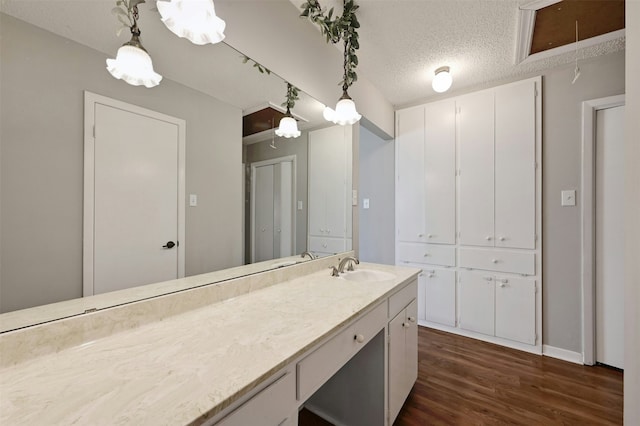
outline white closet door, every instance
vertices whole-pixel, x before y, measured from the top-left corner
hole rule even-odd
[[[397,164],[398,175],[397,188],[397,217],[398,237],[399,241],[414,242],[426,242],[425,221],[425,152],[424,107],[419,107],[398,111]]]
[[[425,110],[425,164],[426,230],[427,242],[434,243],[455,244],[455,112],[455,101],[448,100],[426,105]]]
[[[535,138],[536,134],[535,123],[535,82],[530,80],[523,82],[500,87],[495,90],[495,230],[496,246],[502,247],[535,249]]]
[[[494,335],[495,290],[494,283],[494,277],[490,274],[483,274],[464,270],[459,272],[460,278],[460,328],[488,335]]]
[[[460,243],[466,245],[493,246],[494,228],[494,100],[493,93],[485,91],[461,97],[456,101],[459,108],[458,121],[459,155],[459,221]]]
[[[451,270],[425,270],[426,292],[426,311],[425,316],[426,320],[450,326],[455,327],[456,301],[455,271]]]
[[[495,280],[495,336],[533,345],[535,344],[535,314],[536,310],[535,301],[535,291],[536,285],[535,281],[528,279],[497,276]]]

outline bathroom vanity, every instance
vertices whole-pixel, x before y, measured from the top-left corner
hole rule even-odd
[[[336,424],[391,425],[417,377],[417,269],[361,263],[356,270],[332,278],[328,267],[338,264],[339,255],[306,263],[48,323],[0,334],[1,367],[0,372],[0,424],[116,424],[297,425],[298,410],[304,406]]]

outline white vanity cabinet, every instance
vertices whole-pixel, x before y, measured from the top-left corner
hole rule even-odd
[[[455,244],[455,101],[447,100],[424,106],[398,111],[397,116],[397,184],[398,241],[406,242],[422,242],[442,244]]]
[[[397,229],[398,240],[404,242],[427,242],[425,215],[426,198],[425,175],[425,129],[424,125],[425,117],[424,107],[415,107],[397,112],[397,168],[396,215],[398,224]]]
[[[542,310],[541,284],[542,276],[541,206],[541,109],[541,77],[529,79],[436,102],[397,111],[396,264],[420,267],[423,271],[419,279],[418,316],[420,324],[541,354]],[[509,279],[508,285],[500,286],[498,279]]]
[[[403,302],[398,303],[403,304],[406,300],[406,295],[412,295],[413,297],[408,305],[395,315],[388,325],[388,341],[389,345],[388,358],[389,419],[391,425],[397,416],[403,404],[410,392],[417,378],[418,360],[417,302],[415,298],[415,290],[411,293],[405,293]],[[393,305],[390,300],[390,316],[394,314]],[[414,283],[412,289],[416,288]],[[399,297],[404,296],[399,293]]]
[[[493,274],[479,271],[460,271],[460,328],[467,330],[531,345],[536,345],[536,298],[537,288],[535,279]]]
[[[536,177],[536,125],[535,80],[521,82],[458,98],[459,190],[459,240],[462,245],[535,249]]]
[[[351,231],[352,213],[351,200],[352,178],[351,174],[352,152],[352,126],[334,126],[309,132],[308,151],[308,183],[309,187],[308,210],[308,249],[314,253],[331,254],[351,250]]]

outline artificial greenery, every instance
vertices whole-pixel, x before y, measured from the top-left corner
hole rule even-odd
[[[272,73],[269,69],[258,63],[254,60],[245,55],[243,55],[243,63],[253,62],[253,67],[257,69],[260,73],[265,73],[269,75]]]
[[[289,110],[294,108],[295,101],[299,100],[299,89],[288,82],[286,82],[287,86],[287,90],[286,101],[280,105],[287,108],[287,113],[291,112]]]
[[[124,29],[129,29],[133,32],[138,31],[137,26],[138,12],[137,8],[138,4],[145,3],[145,0],[116,0],[116,6],[112,10],[112,14],[114,14],[122,25],[117,30],[118,37]]]
[[[307,0],[302,5],[303,10],[300,16],[308,18],[310,21],[319,26],[322,33],[326,38],[326,42],[337,43],[342,40],[344,43],[344,74],[341,83],[345,92],[357,79],[357,74],[355,70],[358,64],[358,59],[356,52],[359,48],[358,34],[357,30],[360,26],[356,16],[356,12],[359,7],[354,0],[346,0],[344,4],[342,16],[333,17],[334,9],[332,8],[327,12],[322,8],[317,0]]]

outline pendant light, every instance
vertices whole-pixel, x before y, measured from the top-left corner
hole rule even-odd
[[[290,110],[294,105],[297,98],[297,91],[299,90],[289,83],[287,81],[287,95],[286,106],[287,108],[285,116],[281,119],[277,130],[274,133],[280,137],[291,138],[296,138],[302,134],[298,129],[296,120],[293,117]]]
[[[213,0],[171,0],[169,1],[157,1],[157,7],[162,19],[161,19],[168,29],[180,37],[185,38],[198,45],[203,45],[208,43],[213,44],[220,42],[225,38],[224,32],[226,25],[224,21],[216,15]]]
[[[445,92],[451,87],[452,83],[452,77],[450,73],[450,70],[448,66],[444,66],[439,68],[435,70],[435,76],[432,82],[432,86],[433,90],[439,93]]]
[[[343,94],[337,103],[333,114],[325,110],[325,118],[332,115],[333,117],[332,122],[339,125],[349,125],[354,124],[360,120],[362,116],[358,113],[354,102],[348,93],[348,57],[349,41],[347,37],[344,38],[344,63],[343,90]]]
[[[140,31],[137,25],[138,15],[138,9],[136,5],[131,9],[133,22],[130,29],[132,35],[131,40],[119,48],[115,59],[106,59],[107,69],[114,78],[123,80],[129,84],[136,86],[144,85],[145,87],[150,88],[158,85],[163,77],[154,71],[151,58],[140,42]]]

